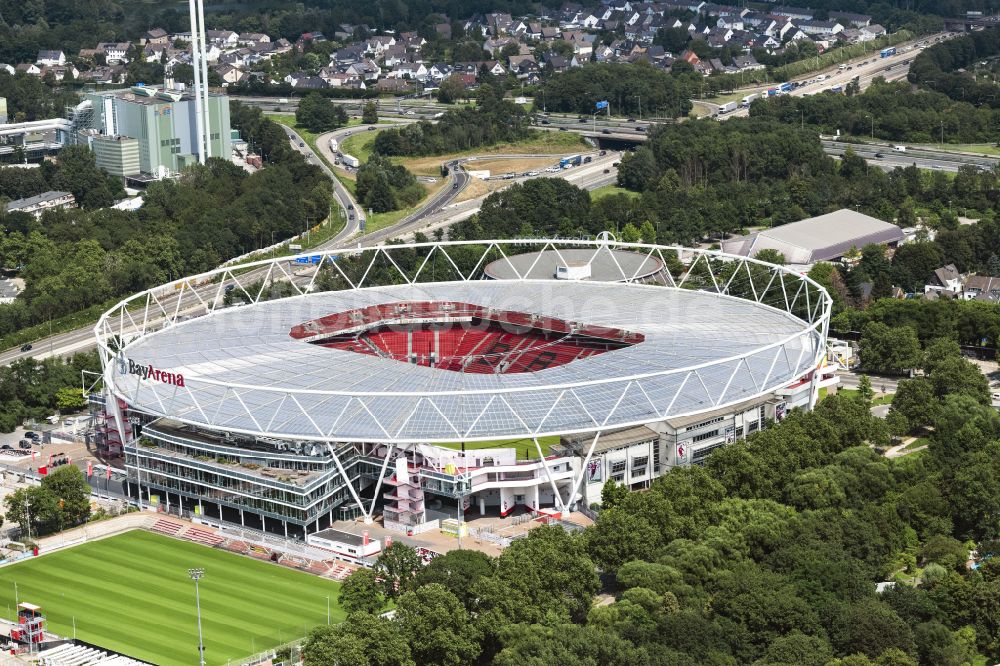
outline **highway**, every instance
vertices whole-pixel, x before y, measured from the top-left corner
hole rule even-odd
[[[821,139],[825,153],[839,158],[849,148],[872,165],[888,171],[900,167],[915,166],[922,169],[957,172],[960,167],[970,165],[983,169],[990,169],[1000,165],[1000,158],[957,153],[931,149],[917,148],[907,148],[905,152],[898,151],[891,145],[847,143],[830,139]]]

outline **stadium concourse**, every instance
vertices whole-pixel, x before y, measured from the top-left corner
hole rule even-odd
[[[701,464],[712,451],[780,420],[793,408],[812,408],[821,388],[836,383],[836,365],[825,358],[831,299],[820,286],[794,271],[738,255],[601,239],[406,243],[264,261],[197,275],[137,294],[104,313],[95,329],[104,369],[104,393],[92,396],[104,447],[124,449],[133,502],[178,512],[210,525],[304,539],[309,544],[336,542],[339,521],[361,520],[388,534],[460,533],[463,514],[503,518],[523,514],[563,520],[600,499],[601,488],[610,480],[639,489],[677,465]],[[337,547],[356,555],[370,545],[343,538]]]

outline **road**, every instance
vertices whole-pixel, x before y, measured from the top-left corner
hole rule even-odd
[[[1000,158],[957,153],[940,150],[917,148],[908,148],[905,152],[895,151],[892,145],[847,143],[824,138],[821,142],[826,153],[833,156],[841,156],[849,148],[872,164],[886,170],[902,167],[915,166],[919,168],[955,172],[962,166],[971,165],[984,169],[991,169],[1000,164]]]

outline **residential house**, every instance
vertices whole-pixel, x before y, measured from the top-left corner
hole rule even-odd
[[[304,76],[306,77],[296,79],[292,85],[293,88],[297,90],[315,90],[327,88],[328,86],[326,81],[316,76]]]
[[[829,11],[828,15],[830,19],[838,21],[846,26],[851,26],[855,28],[862,28],[871,24],[872,17],[868,15],[839,11]]]
[[[872,24],[859,29],[865,38],[861,41],[870,41],[886,35],[887,33],[886,29],[881,24]]]
[[[519,78],[524,78],[529,74],[538,72],[539,68],[534,56],[528,55],[524,56],[519,55],[508,57],[508,69],[512,72]]]
[[[35,64],[41,66],[61,66],[66,64],[66,58],[64,52],[60,50],[43,50],[38,52]]]
[[[387,76],[393,78],[425,80],[427,78],[428,70],[422,62],[413,63],[411,62],[401,62],[391,69]]]
[[[256,44],[269,44],[271,41],[269,35],[262,33],[248,32],[239,34],[239,43],[248,46],[252,46]]]
[[[366,82],[378,80],[381,73],[380,67],[373,60],[367,59],[349,65],[344,71],[357,76]]]
[[[238,83],[245,78],[245,74],[241,69],[229,64],[220,64],[213,67],[213,69],[220,77],[226,85]]]
[[[776,6],[771,12],[773,15],[782,16],[797,20],[808,21],[812,20],[815,13],[812,9],[804,7]]]
[[[171,42],[167,31],[161,28],[153,28],[142,35],[139,42],[143,45],[155,44],[160,45],[165,45]]]
[[[839,22],[835,20],[821,21],[800,20],[797,24],[798,28],[807,34],[812,35],[817,35],[826,37],[835,35],[844,30],[844,26]]]
[[[16,71],[15,67],[7,63],[0,63],[0,71],[6,71],[9,75],[13,76],[17,70]]]
[[[733,65],[740,71],[752,71],[765,69],[764,65],[758,62],[754,56],[750,54],[751,55],[737,56],[733,58]]]
[[[429,77],[433,80],[438,81],[442,81],[453,73],[454,69],[452,66],[445,63],[436,63],[428,70]]]
[[[15,68],[16,72],[22,72],[28,74],[28,75],[39,76],[41,75],[42,69],[38,65],[29,63],[18,64]]]
[[[76,208],[75,196],[70,192],[56,191],[49,191],[35,196],[11,201],[5,204],[5,213],[22,212],[31,214],[38,218],[45,210],[61,208]]]
[[[232,48],[237,46],[239,41],[239,35],[233,31],[225,30],[205,30],[206,40],[215,44],[221,48]]]
[[[280,38],[273,43],[272,53],[277,54],[283,54],[288,52],[292,50],[293,46],[286,38]]]
[[[44,67],[39,75],[43,78],[49,74],[53,76],[56,81],[62,81],[67,78],[76,79],[80,73],[72,63],[68,63],[67,65],[61,66]]]
[[[365,52],[369,54],[374,54],[376,58],[381,56],[386,49],[396,44],[395,38],[390,35],[385,36],[378,36],[370,38],[365,44]]]
[[[412,87],[409,81],[402,79],[395,78],[397,79],[384,78],[377,81],[375,88],[382,92],[401,93],[408,92]]]
[[[127,42],[120,42],[118,43],[100,43],[97,45],[96,52],[104,55],[107,64],[120,64],[127,63],[129,59],[128,55],[132,48],[131,44]]]
[[[553,41],[559,38],[560,34],[560,30],[556,27],[547,26],[541,28],[541,39],[544,41]]]
[[[928,284],[925,284],[924,293],[933,292],[943,292],[949,295],[957,295],[961,290],[964,277],[954,264],[948,264],[935,270],[933,276]]]

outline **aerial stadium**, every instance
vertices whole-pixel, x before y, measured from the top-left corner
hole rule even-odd
[[[825,358],[831,299],[817,283],[785,267],[720,252],[616,241],[607,237],[596,240],[449,241],[392,245],[285,257],[211,271],[135,294],[103,314],[95,329],[104,371],[102,446],[123,450],[131,487],[141,503],[158,501],[213,520],[303,539],[345,519],[381,520],[387,529],[410,533],[434,529],[459,510],[471,515],[506,515],[515,510],[565,515],[600,500],[601,488],[610,480],[640,489],[675,466],[703,463],[710,452],[779,421],[793,408],[812,408],[821,388],[837,381]]]

